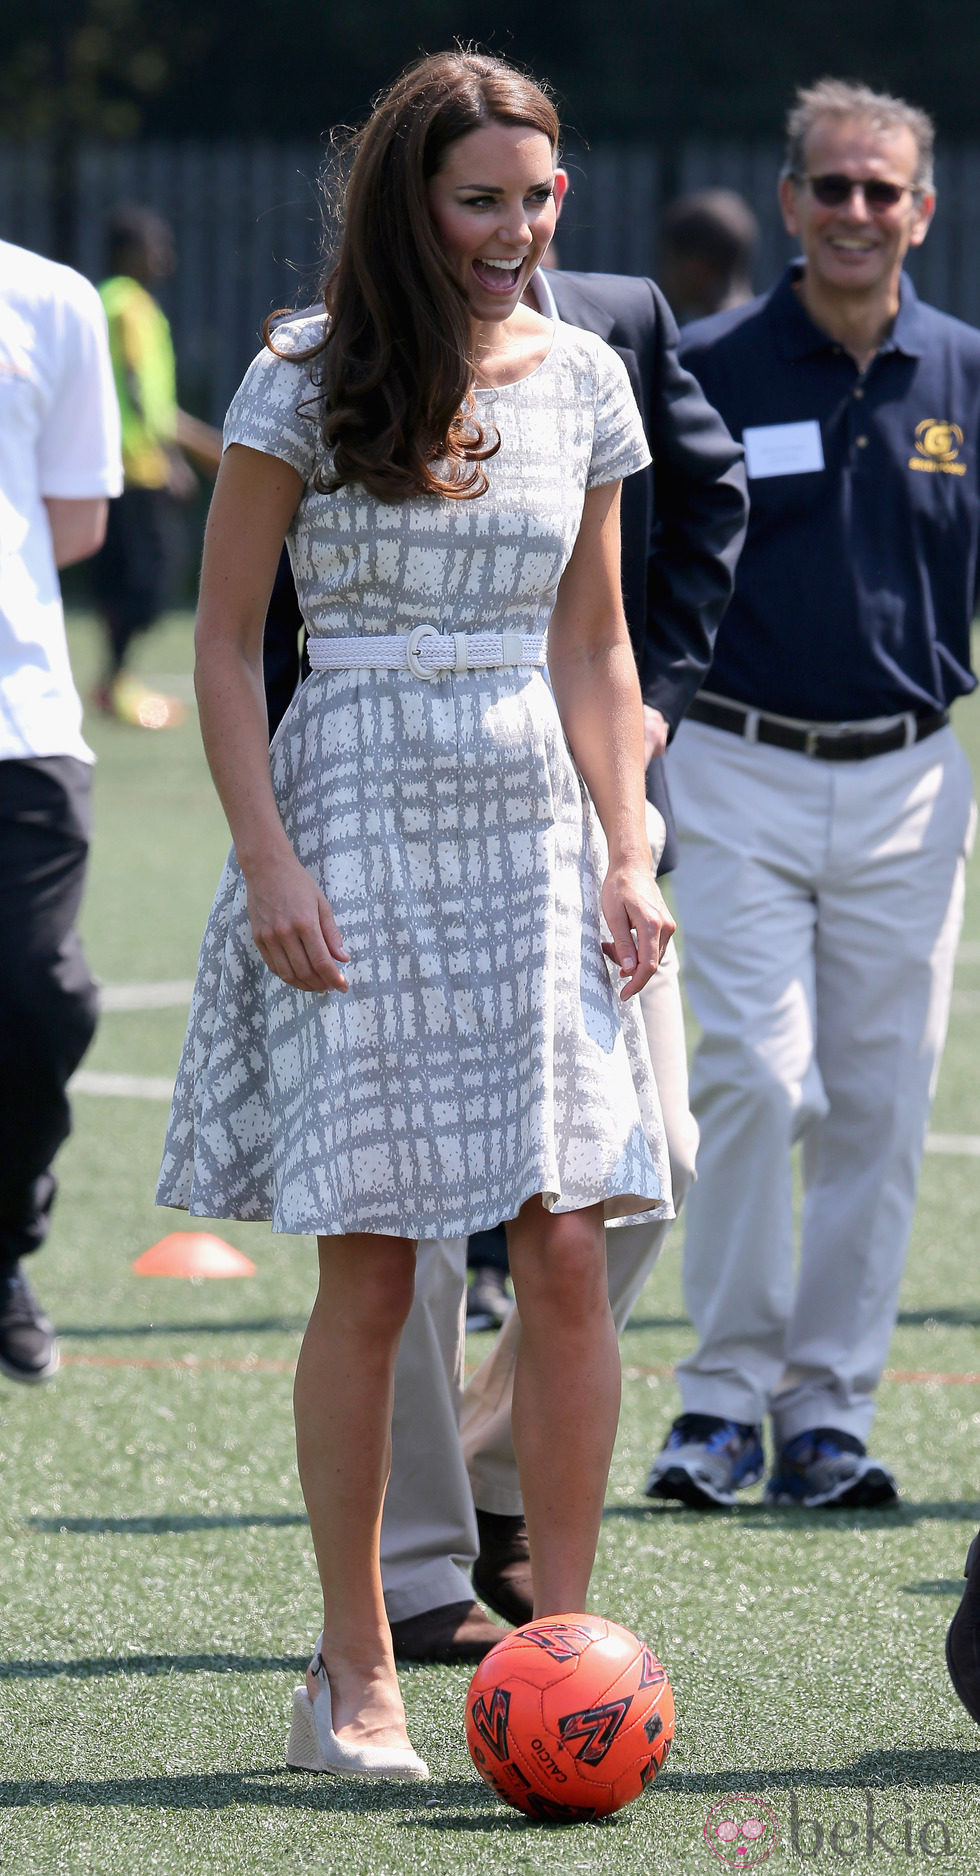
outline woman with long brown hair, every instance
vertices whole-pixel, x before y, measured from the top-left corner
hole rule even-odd
[[[670,1206],[662,1125],[634,996],[655,969],[672,928],[653,878],[644,830],[641,700],[619,592],[618,483],[650,460],[623,366],[597,338],[542,319],[521,297],[555,230],[558,122],[545,93],[503,61],[454,52],[425,60],[392,86],[356,142],[338,261],[325,287],[325,314],[278,326],[233,401],[207,533],[197,630],[197,685],[205,747],[235,841],[205,935],[158,1196],[207,1217],[271,1218],[276,1230],[317,1235],[321,1281],[295,1376],[298,1461],[323,1591],[323,1632],[295,1703],[288,1762],[312,1770],[421,1779],[428,1773],[408,1742],[379,1577],[378,1534],[389,1461],[393,1368],[420,1238],[463,1235],[505,1219],[523,1332],[513,1414],[539,1614],[585,1607],[619,1405],[619,1357],[605,1289],[603,1223]],[[267,751],[261,656],[264,609],[285,535],[308,630],[312,673]]]

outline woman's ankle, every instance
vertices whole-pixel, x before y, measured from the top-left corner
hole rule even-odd
[[[334,1702],[346,1705],[353,1694],[366,1704],[390,1704],[402,1712],[401,1693],[390,1642],[376,1653],[369,1649],[360,1647],[350,1650],[325,1640],[321,1652],[313,1657],[307,1669],[306,1678],[307,1689],[312,1700],[326,1682]]]

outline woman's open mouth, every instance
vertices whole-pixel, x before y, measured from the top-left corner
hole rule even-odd
[[[482,258],[474,259],[473,270],[481,286],[489,291],[502,294],[511,293],[518,283],[524,263],[522,257],[515,260],[501,260]]]

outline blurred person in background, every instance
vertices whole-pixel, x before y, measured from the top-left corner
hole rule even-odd
[[[559,269],[534,274],[526,297],[544,316],[595,332],[615,348],[627,365],[653,456],[653,466],[624,483],[622,506],[623,593],[644,702],[648,837],[659,880],[670,874],[676,859],[676,840],[664,753],[707,669],[716,633],[727,605],[748,517],[744,473],[738,445],[692,375],[678,362],[678,330],[662,294],[649,279]],[[513,1382],[521,1331],[518,1313],[507,1316],[494,1346],[463,1391],[460,1407],[461,1443],[476,1520],[477,1552],[472,1569],[473,1586],[495,1613],[516,1624],[531,1618],[531,1588],[528,1546],[511,1425]],[[694,1178],[698,1134],[689,1107],[685,1038],[677,952],[673,943],[639,998],[667,1132],[675,1210],[679,1211]],[[608,1287],[616,1329],[621,1334],[662,1249],[671,1225],[658,1222],[607,1233]],[[415,1624],[395,1624],[396,1639],[415,1640]],[[425,1614],[421,1631],[431,1630],[432,1614]]]
[[[820,1508],[892,1505],[897,1481],[865,1447],[896,1313],[931,1102],[944,1043],[974,815],[970,766],[949,724],[949,706],[973,689],[969,633],[980,595],[980,333],[919,301],[902,262],[926,237],[934,207],[931,119],[906,102],[830,78],[796,96],[779,196],[786,227],[803,252],[765,296],[685,330],[681,354],[745,447],[751,504],[748,535],[709,674],[670,750],[669,772],[681,843],[675,886],[685,937],[685,983],[702,1034],[692,1063],[692,1102],[701,1132],[697,1182],[688,1204],[683,1270],[686,1305],[699,1341],[677,1370],[682,1410],[649,1474],[648,1494],[700,1508],[727,1506],[765,1471],[761,1423],[770,1417],[774,1449],[766,1502]],[[797,1269],[791,1153],[802,1143],[804,1193]]]
[[[71,1129],[67,1086],[95,1031],[97,994],[75,929],[88,855],[92,753],[82,738],[82,712],[69,664],[58,569],[92,555],[104,537],[108,501],[122,486],[118,415],[102,307],[93,286],[72,270],[0,240],[0,922],[0,1369],[13,1380],[37,1384],[57,1371],[58,1351],[53,1331],[22,1271],[22,1259],[39,1248],[47,1235],[56,1188],[51,1162]]]
[[[107,659],[95,700],[102,711],[136,727],[162,730],[184,720],[183,704],[149,689],[127,667],[132,640],[155,624],[163,610],[166,587],[166,506],[172,499],[189,500],[198,486],[184,450],[207,472],[214,475],[221,457],[220,433],[178,408],[175,358],[169,323],[150,288],[172,274],[177,260],[170,225],[148,208],[132,205],[119,207],[108,218],[106,236],[109,276],[99,288],[108,321],[113,371],[120,412],[125,483],[122,495],[111,504],[105,541],[91,568],[93,591],[105,627]]]
[[[665,210],[661,226],[658,281],[679,325],[743,304],[753,293],[752,271],[759,241],[759,223],[743,196],[725,187],[692,192],[674,200]]]

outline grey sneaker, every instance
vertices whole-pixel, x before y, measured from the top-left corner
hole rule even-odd
[[[22,1273],[18,1263],[0,1274],[0,1370],[13,1380],[34,1385],[49,1378],[58,1370],[60,1358],[52,1324],[45,1315]]]
[[[751,1424],[739,1423],[708,1415],[687,1412],[674,1421],[663,1448],[652,1465],[644,1490],[647,1497],[677,1500],[695,1509],[727,1508],[735,1504],[735,1492],[757,1483],[763,1473],[764,1459],[760,1427]]]
[[[854,1436],[831,1428],[817,1428],[797,1435],[780,1448],[775,1469],[766,1486],[765,1503],[772,1505],[798,1505],[808,1508],[869,1508],[894,1504],[898,1498],[897,1482],[884,1466],[869,1457],[862,1442]]]

